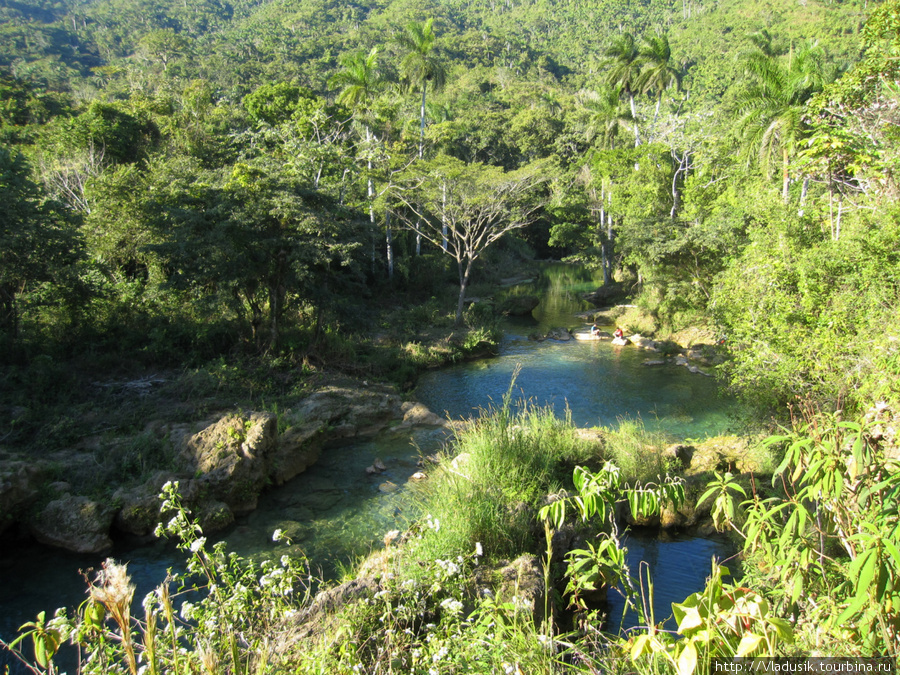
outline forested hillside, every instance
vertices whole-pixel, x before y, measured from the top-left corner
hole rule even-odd
[[[51,659],[64,640],[79,644],[80,672],[448,672],[710,672],[710,658],[755,655],[897,656],[900,652],[897,437],[900,373],[900,0],[0,0],[0,460],[0,529],[52,513],[80,531],[87,503],[110,528],[150,537],[132,521],[163,520],[155,535],[176,537],[191,561],[137,606],[125,567],[109,561],[77,612],[23,624],[10,649],[33,645],[37,672],[58,672]],[[224,528],[235,516],[212,486],[224,475],[242,514],[255,508],[258,492],[286,473],[242,469],[260,457],[304,471],[324,445],[374,427],[362,413],[352,425],[330,414],[332,388],[355,391],[406,411],[385,380],[408,390],[421,370],[488,351],[499,341],[498,305],[465,300],[522,281],[522,269],[544,258],[561,258],[603,272],[602,296],[634,304],[631,330],[666,341],[684,328],[718,338],[719,379],[748,404],[748,429],[791,427],[764,442],[747,434],[675,445],[642,432],[638,423],[585,431],[529,404],[513,412],[514,379],[499,409],[459,431],[446,455],[423,457],[407,532],[390,531],[349,583],[320,594],[300,543],[318,523],[311,510],[284,506],[286,527],[262,538],[273,558],[255,566],[207,545],[189,500],[212,500],[206,521]],[[732,584],[716,560],[705,589],[672,606],[679,632],[664,630],[652,608],[653,587],[644,563],[630,571],[621,538],[626,517],[633,523],[730,531],[741,540],[744,579]],[[641,627],[613,636],[600,601],[617,588],[637,612]],[[380,475],[379,459],[359,477],[381,496],[399,489]],[[414,405],[396,429],[435,418]],[[222,417],[214,433],[186,429],[211,415]],[[206,589],[180,606],[176,585]]]
[[[98,352],[173,364],[243,353],[325,355],[324,335],[348,324],[371,299],[402,292],[412,304],[457,284],[459,322],[465,288],[484,271],[484,248],[468,246],[464,229],[480,222],[495,234],[510,231],[497,246],[522,254],[565,257],[603,268],[610,282],[623,283],[667,330],[704,323],[729,336],[728,381],[755,403],[776,407],[800,395],[831,403],[897,396],[898,347],[897,186],[897,51],[900,46],[896,2],[758,2],[514,0],[334,2],[328,0],[9,2],[0,7],[0,120],[3,221],[0,272],[0,336],[6,365],[26,366],[41,355],[60,360]]]

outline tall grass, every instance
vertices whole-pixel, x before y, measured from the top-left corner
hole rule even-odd
[[[446,456],[428,491],[423,496],[422,513],[428,514],[428,531],[418,543],[422,548],[415,557],[433,558],[468,554],[479,542],[486,556],[506,557],[530,549],[536,507],[544,496],[557,490],[570,479],[572,464],[585,461],[592,450],[588,443],[577,438],[570,418],[558,419],[550,409],[530,405],[527,401],[513,406],[511,385],[500,407],[482,411],[482,416],[457,434],[455,446],[458,454]]]
[[[640,419],[621,419],[617,428],[604,428],[604,453],[607,459],[619,467],[625,482],[631,484],[653,482],[663,476],[672,468],[662,453],[669,442],[663,433],[648,431]]]

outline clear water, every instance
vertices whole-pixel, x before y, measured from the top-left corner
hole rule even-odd
[[[648,531],[635,531],[627,534],[623,539],[623,544],[628,550],[627,563],[633,577],[642,579],[645,591],[649,588],[648,573],[653,586],[653,603],[654,619],[657,624],[663,623],[665,629],[675,630],[677,626],[672,618],[671,604],[683,602],[688,595],[703,588],[711,572],[711,565],[713,558],[721,563],[728,560],[734,553],[733,547],[725,539],[709,539]],[[611,590],[608,594],[609,609],[607,630],[614,632],[618,629],[628,630],[638,625],[638,616],[632,609],[623,616],[624,602],[621,593]],[[725,563],[732,573],[738,573],[739,565],[734,561]]]
[[[530,333],[584,325],[573,314],[590,308],[577,294],[600,285],[597,277],[575,266],[548,265],[539,280],[528,288],[545,298],[531,318],[508,321],[500,356],[424,374],[414,395],[436,412],[446,411],[451,417],[466,417],[501,400],[517,367],[522,369],[516,381],[517,396],[556,409],[561,415],[568,407],[577,426],[612,425],[622,418],[640,418],[648,427],[662,429],[676,438],[702,437],[726,431],[733,404],[718,394],[715,381],[673,366],[646,367],[642,362],[655,356],[632,347],[615,348],[607,342],[537,342],[527,339]],[[225,537],[229,549],[248,557],[302,552],[329,577],[344,563],[380,546],[386,531],[405,528],[415,516],[417,493],[428,484],[407,483],[420,458],[440,448],[446,439],[444,432],[437,430],[380,437],[324,450],[318,463],[297,478],[261,497],[259,509],[239,521]],[[77,607],[85,598],[85,583],[79,570],[98,569],[104,557],[76,555],[31,544],[8,544],[0,556],[0,571],[7,582],[0,585],[0,636],[11,640],[19,626],[45,610],[50,616],[57,607]],[[681,542],[632,543],[633,570],[641,558],[654,562],[658,607],[667,607],[703,585],[712,553],[723,554],[722,543],[690,538]],[[183,554],[161,542],[154,545],[113,551],[113,557],[127,562],[140,598],[164,579],[167,568],[181,564]],[[279,528],[292,535],[292,546],[274,543],[270,535]],[[388,469],[378,476],[368,476],[364,469],[379,458]],[[671,597],[659,592],[671,588]]]
[[[475,416],[479,410],[498,405],[509,388],[515,369],[520,369],[515,385],[514,398],[553,408],[559,416],[569,410],[576,426],[614,426],[623,418],[640,420],[650,429],[664,431],[674,439],[703,438],[726,432],[733,424],[734,402],[721,395],[714,378],[690,373],[686,368],[674,365],[646,366],[644,361],[659,359],[660,355],[631,346],[613,346],[610,341],[534,341],[529,335],[546,333],[553,327],[585,328],[589,325],[574,315],[591,307],[578,296],[581,291],[596,288],[599,281],[581,268],[560,264],[544,266],[541,279],[529,287],[546,294],[531,319],[519,319],[507,324],[499,358],[483,359],[423,374],[415,391],[415,397],[436,412],[444,412],[452,418]]]

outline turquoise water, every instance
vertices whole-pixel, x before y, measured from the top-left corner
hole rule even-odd
[[[462,364],[424,374],[414,396],[434,410],[464,418],[501,401],[516,369],[515,398],[553,407],[561,415],[568,409],[578,426],[613,425],[623,418],[637,419],[676,438],[698,438],[727,431],[734,404],[719,395],[715,381],[674,366],[644,366],[643,361],[656,355],[630,347],[615,348],[608,342],[535,342],[527,335],[559,326],[571,328],[586,325],[573,315],[590,307],[577,294],[599,285],[595,275],[575,267],[550,264],[532,288],[544,296],[532,318],[508,321],[499,357]],[[328,577],[341,565],[380,546],[386,531],[405,528],[415,515],[417,494],[427,483],[407,483],[421,457],[439,450],[447,439],[442,430],[389,435],[324,450],[320,461],[299,477],[261,497],[259,509],[238,522],[226,536],[229,549],[247,557],[302,552]],[[85,598],[85,585],[79,570],[99,567],[104,556],[80,556],[31,544],[15,544],[0,557],[0,570],[8,582],[0,586],[0,636],[9,639],[24,622],[32,620],[40,610],[52,613],[59,606],[77,607]],[[700,539],[655,542],[651,540],[632,541],[633,570],[641,558],[652,562],[657,578],[658,605],[667,613],[668,602],[680,600],[703,585],[711,554],[721,555],[726,550],[721,543]],[[184,556],[172,547],[160,542],[151,546],[116,550],[112,556],[128,563],[140,597],[164,579],[167,567],[179,564]],[[292,547],[272,543],[271,534],[279,528],[292,534]],[[378,476],[367,475],[365,469],[378,458],[387,470]]]
[[[672,365],[646,366],[645,361],[659,359],[660,355],[631,346],[617,347],[606,341],[536,341],[529,338],[533,333],[546,334],[552,327],[585,328],[589,325],[574,315],[591,307],[579,297],[579,292],[597,287],[597,279],[581,268],[560,264],[544,266],[541,279],[530,287],[545,294],[532,319],[518,319],[507,323],[499,357],[475,361],[422,375],[414,396],[433,410],[456,418],[477,415],[479,410],[498,405],[510,385],[514,371],[520,369],[514,388],[514,399],[551,407],[561,416],[569,410],[576,426],[614,426],[622,419],[641,420],[648,429],[664,431],[674,439],[703,438],[727,432],[733,426],[734,402],[721,394],[714,378],[691,373],[684,367]]]

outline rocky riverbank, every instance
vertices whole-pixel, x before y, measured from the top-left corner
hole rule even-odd
[[[88,442],[76,449],[54,453],[36,460],[7,452],[0,456],[0,532],[21,536],[30,535],[42,543],[82,553],[107,551],[117,536],[140,540],[150,538],[161,517],[158,495],[165,482],[178,480],[185,503],[198,518],[205,532],[214,532],[230,525],[235,517],[255,510],[259,496],[269,485],[279,485],[303,472],[317,461],[324,448],[346,439],[371,436],[390,428],[406,430],[416,426],[444,426],[448,422],[417,403],[403,400],[393,387],[342,378],[321,386],[280,413],[257,411],[225,411],[188,424],[158,419],[147,422],[141,437],[150,436],[169,447],[170,467],[142,476],[122,476],[121,484],[108,486],[107,495],[97,496],[95,489],[88,491],[80,477],[89,475],[95,455]],[[115,452],[115,444],[105,450]]]

